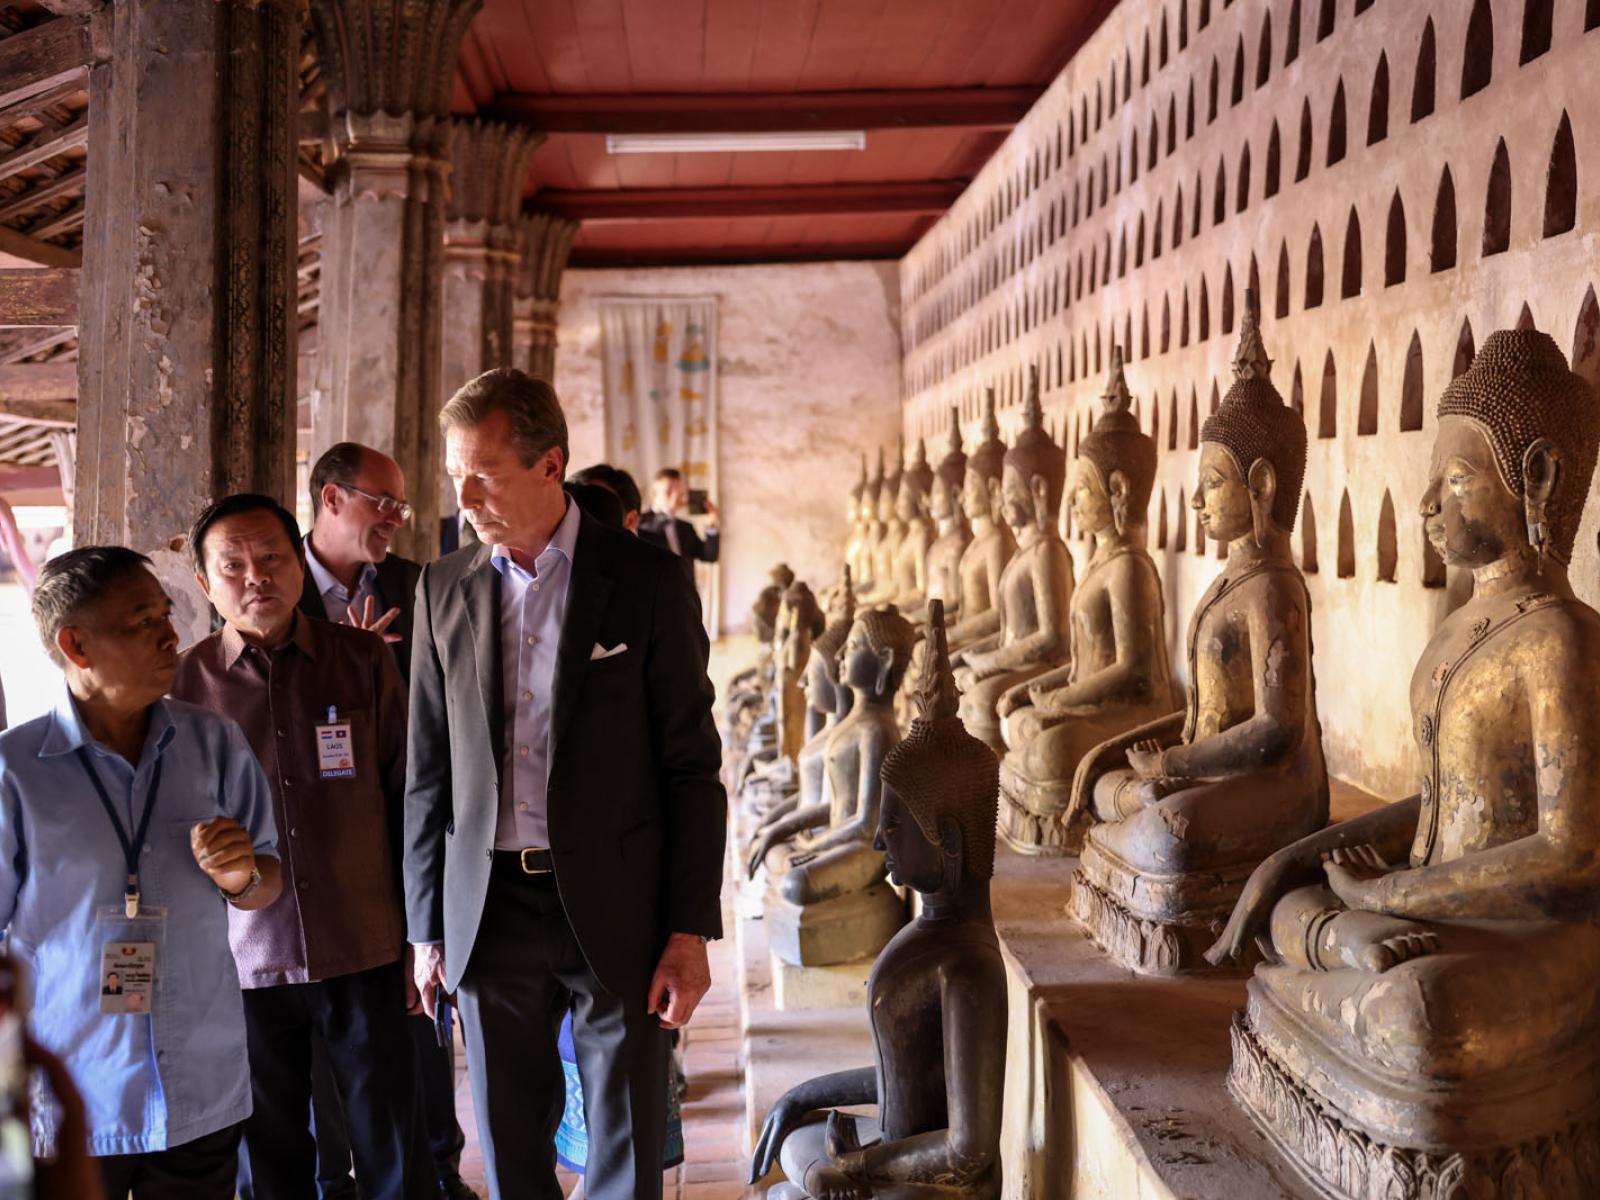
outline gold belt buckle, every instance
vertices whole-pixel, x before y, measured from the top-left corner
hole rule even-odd
[[[539,875],[552,873],[550,868],[544,868],[530,867],[528,856],[533,853],[548,852],[548,848],[529,847],[520,850],[520,865],[523,872],[528,875]]]

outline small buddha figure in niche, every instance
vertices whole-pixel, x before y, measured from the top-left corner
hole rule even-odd
[[[912,463],[903,470],[895,514],[904,528],[896,555],[894,580],[895,594],[891,600],[903,611],[914,611],[925,603],[927,591],[928,556],[937,532],[930,514],[931,496],[935,475],[927,460],[924,440],[918,437]]]
[[[1251,878],[1210,958],[1224,962],[1266,938],[1271,951],[1250,982],[1247,1012],[1235,1023],[1231,1089],[1307,1173],[1340,1196],[1421,1196],[1414,1181],[1446,1179],[1431,1196],[1600,1196],[1600,931],[1594,923],[1600,881],[1600,614],[1574,596],[1567,569],[1600,446],[1600,407],[1548,335],[1531,330],[1495,332],[1439,400],[1436,438],[1420,507],[1425,536],[1446,563],[1471,571],[1474,594],[1438,626],[1409,683],[1421,786],[1411,797],[1309,836],[1268,858]],[[1348,1165],[1306,1132],[1327,1121]]]
[[[900,545],[905,533],[905,521],[899,516],[899,497],[904,469],[904,447],[902,435],[897,446],[892,466],[883,476],[877,500],[877,511],[879,535],[873,545],[873,585],[862,599],[864,603],[876,604],[891,602],[895,594],[895,569]]]
[[[917,919],[899,931],[879,955],[869,978],[867,1000],[873,1034],[875,1064],[813,1078],[785,1093],[768,1113],[754,1153],[750,1182],[754,1184],[779,1162],[788,1180],[767,1193],[776,1200],[801,1200],[805,1197],[962,1198],[989,1199],[1001,1195],[1000,1123],[1006,1040],[1007,984],[989,899],[995,847],[996,765],[993,754],[962,727],[945,644],[942,604],[930,604],[931,645],[921,699],[922,715],[882,764],[883,809],[875,841],[895,882],[914,888],[923,899]],[[877,1105],[874,1117],[849,1116],[838,1108]]]
[[[1297,512],[1306,454],[1306,427],[1272,385],[1253,293],[1247,292],[1232,387],[1202,427],[1199,479],[1193,503],[1206,534],[1228,545],[1227,565],[1197,603],[1186,642],[1191,688],[1187,709],[1112,738],[1090,751],[1077,770],[1065,824],[1071,841],[1077,819],[1093,819],[1073,882],[1072,912],[1107,951],[1134,970],[1165,974],[1205,967],[1201,956],[1252,870],[1268,854],[1323,826],[1328,814],[1328,786],[1315,703],[1309,596],[1290,550],[1290,533]]]
[[[1058,819],[1068,804],[1074,772],[1083,756],[1106,739],[1171,712],[1182,701],[1174,687],[1166,645],[1164,605],[1160,577],[1146,549],[1146,515],[1156,470],[1156,443],[1140,430],[1124,375],[1120,348],[1113,347],[1103,414],[1080,443],[1070,498],[1075,525],[1094,539],[1086,571],[1071,593],[1071,662],[1005,692],[999,705],[1008,752],[1001,766],[1000,834],[1015,850],[1038,854],[1067,853],[1066,830]]]
[[[961,589],[960,572],[961,557],[972,540],[972,531],[962,507],[962,498],[967,466],[967,455],[963,452],[958,408],[951,406],[948,450],[934,469],[929,500],[929,514],[935,525],[935,537],[926,554],[926,600],[941,600],[947,613],[957,604]],[[925,618],[926,608],[918,615]]]
[[[1006,447],[1000,439],[994,404],[994,389],[988,388],[980,443],[967,460],[960,502],[971,531],[971,538],[961,555],[957,570],[959,589],[954,601],[945,603],[949,643],[954,651],[999,632],[1000,614],[997,602],[1000,580],[1017,547],[1012,531],[1001,517],[1001,484]]]
[[[830,798],[826,813],[799,809],[760,833],[747,865],[752,878],[773,849],[786,845],[791,852],[775,889],[769,893],[766,914],[773,950],[786,961],[805,966],[854,961],[874,955],[904,921],[904,905],[885,881],[882,852],[872,845],[882,800],[879,773],[885,755],[901,739],[893,700],[905,675],[918,634],[891,605],[860,610],[842,649],[838,678],[853,695],[849,711],[831,732],[825,752],[825,769]]]
[[[1065,455],[1043,428],[1037,369],[1032,370],[1022,429],[1004,460],[1000,500],[1003,517],[1015,535],[1018,549],[1005,568],[998,585],[997,604],[1001,614],[998,632],[968,646],[958,654],[957,682],[962,691],[960,712],[968,730],[1001,755],[1006,751],[996,706],[1007,689],[1031,680],[1063,662],[1069,653],[1068,617],[1073,587],[1073,561],[1056,527],[1065,479]]]
[[[869,483],[866,457],[864,451],[861,455],[859,476],[847,497],[846,519],[849,532],[844,557],[844,566],[858,583],[871,577],[869,537],[873,519],[872,513],[864,510],[864,501],[868,494]]]

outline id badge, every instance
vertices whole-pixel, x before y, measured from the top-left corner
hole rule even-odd
[[[145,1015],[152,1011],[158,975],[158,947],[161,943],[165,917],[164,910],[142,910],[138,918],[128,919],[121,908],[101,909],[97,920],[100,948],[100,958],[97,982],[101,1013],[112,1015]]]
[[[336,720],[336,710],[329,708],[327,722],[316,727],[317,758],[320,777],[324,779],[343,778],[353,778],[355,774],[351,722]]]

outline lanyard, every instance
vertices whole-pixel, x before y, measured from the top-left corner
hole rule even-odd
[[[85,747],[78,746],[77,756],[95,789],[123,849],[127,872],[125,891],[125,913],[130,920],[138,916],[140,896],[138,881],[138,864],[150,823],[161,778],[162,760],[158,757],[153,768],[150,787],[142,816],[138,820],[137,830],[131,841],[113,802],[100,781]]]

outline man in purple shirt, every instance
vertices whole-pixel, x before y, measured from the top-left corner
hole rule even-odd
[[[312,1037],[323,1041],[347,1112],[357,1181],[366,1200],[410,1200],[436,1194],[431,1171],[419,1170],[414,1115],[412,1049],[405,1012],[418,1008],[403,937],[398,853],[405,766],[406,689],[392,655],[379,634],[310,617],[296,610],[303,586],[302,544],[291,516],[267,496],[227,496],[201,513],[189,535],[199,581],[226,624],[183,654],[172,693],[236,719],[266,772],[281,839],[283,895],[255,914],[232,913],[230,935],[244,993],[254,1107],[244,1131],[250,1174],[241,1190],[246,1200],[306,1197],[315,1187],[315,1147],[308,1125]]]

